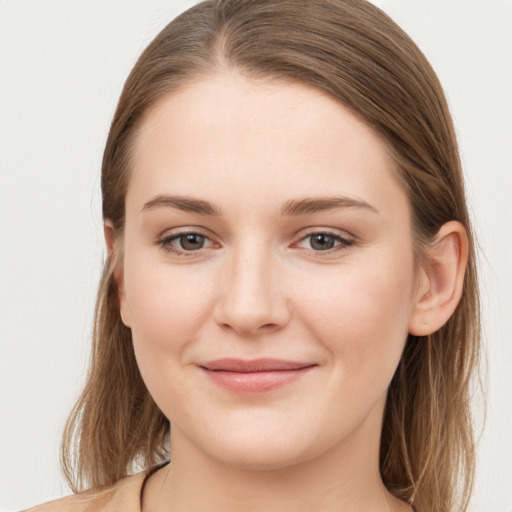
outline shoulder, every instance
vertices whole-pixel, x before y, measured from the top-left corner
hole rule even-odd
[[[124,512],[140,512],[140,497],[141,489],[148,474],[148,470],[125,478],[110,487],[106,487],[96,490],[91,490],[62,498],[25,510],[24,512],[118,512],[121,510]]]

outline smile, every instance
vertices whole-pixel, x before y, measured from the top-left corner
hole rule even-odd
[[[198,365],[199,367],[216,385],[235,393],[258,393],[272,390],[299,379],[311,370],[317,364],[269,359],[246,360],[232,359],[221,359]]]

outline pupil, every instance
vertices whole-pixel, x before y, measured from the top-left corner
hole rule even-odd
[[[204,237],[201,235],[191,233],[193,234],[188,234],[180,237],[180,243],[181,247],[185,250],[196,250],[202,248],[204,241]]]
[[[327,250],[333,248],[335,241],[333,237],[329,235],[323,234],[319,234],[313,236],[311,243],[312,248],[318,250]]]

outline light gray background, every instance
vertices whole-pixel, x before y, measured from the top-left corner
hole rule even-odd
[[[123,81],[141,50],[173,16],[195,2],[171,0],[4,0],[0,2],[0,494],[0,511],[15,510],[69,493],[60,476],[58,466],[58,444],[63,422],[84,378],[95,291],[103,254],[99,191],[99,173],[102,148]],[[457,127],[468,183],[471,205],[484,255],[481,266],[489,373],[487,423],[480,443],[477,485],[470,512],[512,512],[512,229],[512,0],[374,0],[412,36],[434,65],[446,90]]]

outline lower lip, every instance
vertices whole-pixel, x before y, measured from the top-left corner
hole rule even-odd
[[[201,368],[212,381],[217,385],[232,392],[241,393],[258,393],[272,390],[293,382],[298,380],[311,370],[315,366],[311,366],[293,370],[283,370],[256,372],[237,372],[218,370],[215,371]]]

